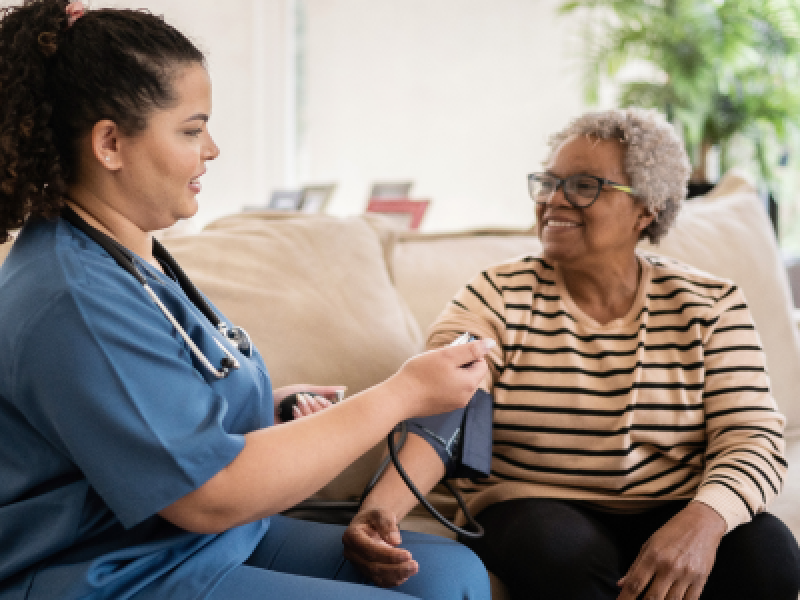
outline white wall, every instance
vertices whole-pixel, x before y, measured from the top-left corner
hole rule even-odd
[[[414,195],[433,200],[423,228],[431,231],[490,225],[523,226],[532,222],[532,209],[526,193],[525,174],[540,167],[546,136],[582,110],[577,65],[569,65],[564,21],[554,13],[559,0],[223,0],[94,0],[91,7],[118,6],[152,9],[188,35],[207,53],[213,85],[213,116],[209,126],[222,152],[205,175],[200,211],[190,225],[196,228],[218,216],[239,211],[243,205],[265,203],[271,190],[301,183],[338,182],[338,187],[328,211],[341,216],[363,212],[369,187],[376,179],[414,179]],[[305,2],[308,27],[306,51],[308,101],[305,114],[308,132],[300,157],[296,153],[292,51],[294,40],[294,3]]]
[[[526,174],[541,167],[547,136],[583,109],[577,64],[570,65],[564,29],[567,23],[555,15],[556,0],[306,0],[309,24],[308,180],[340,183],[328,212],[351,214],[363,211],[372,180],[414,179],[414,195],[433,200],[422,228],[430,230],[447,230],[486,225],[520,226],[532,223],[532,207],[526,191]]]
[[[201,209],[188,228],[195,229],[217,217],[239,211],[242,206],[265,201],[271,189],[285,185],[288,151],[291,124],[287,118],[291,111],[289,56],[291,50],[289,0],[225,0],[221,2],[206,0],[105,0],[91,3],[93,8],[104,6],[145,8],[157,14],[191,38],[206,55],[212,83],[213,111],[209,128],[222,153],[208,167],[208,172],[203,178],[203,191],[199,197]]]

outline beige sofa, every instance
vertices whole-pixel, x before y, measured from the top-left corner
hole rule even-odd
[[[389,377],[406,359],[423,348],[424,332],[451,296],[478,271],[492,264],[539,250],[539,241],[524,230],[483,230],[449,234],[417,234],[394,231],[389,221],[371,215],[343,218],[275,213],[249,213],[222,218],[195,235],[162,239],[199,288],[231,319],[248,330],[265,359],[276,387],[291,383],[346,384],[350,395]],[[737,282],[748,298],[767,356],[774,393],[789,422],[787,433],[790,473],[783,493],[771,508],[800,536],[800,349],[787,278],[772,232],[758,197],[745,179],[730,173],[709,197],[688,201],[675,227],[658,248],[643,247],[678,259]],[[379,460],[380,447],[368,453],[318,493],[320,498],[332,500],[356,498]],[[403,522],[403,527],[448,535],[442,526],[417,510]],[[433,493],[439,506],[451,511],[454,504]],[[494,581],[494,598],[506,597],[501,585]],[[0,246],[0,261],[6,252]]]

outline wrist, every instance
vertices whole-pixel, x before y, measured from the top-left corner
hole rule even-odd
[[[687,505],[684,511],[689,511],[697,514],[704,524],[709,533],[714,535],[718,540],[722,539],[727,531],[727,524],[724,518],[711,506],[701,501],[695,500]]]
[[[389,398],[398,411],[398,422],[417,416],[421,413],[424,403],[424,396],[423,389],[415,379],[409,375],[401,368],[399,371],[382,383],[382,394]]]

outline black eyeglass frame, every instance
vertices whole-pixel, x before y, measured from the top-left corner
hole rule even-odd
[[[608,179],[588,174],[577,174],[569,176],[565,178],[560,178],[549,173],[532,173],[527,176],[529,194],[535,203],[543,203],[535,197],[531,186],[533,182],[537,181],[541,182],[543,177],[557,182],[548,198],[551,198],[562,187],[566,199],[571,205],[577,208],[589,208],[597,199],[602,190],[605,186],[636,196],[637,192],[629,186],[623,185]],[[579,204],[575,202],[567,191],[567,182],[578,178],[589,178],[598,182],[598,187],[594,197],[591,201],[585,204]]]

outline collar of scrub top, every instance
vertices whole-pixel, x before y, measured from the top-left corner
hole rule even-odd
[[[143,287],[191,349],[192,354],[217,378],[224,378],[233,370],[240,368],[240,364],[233,354],[215,336],[213,339],[226,356],[221,359],[220,367],[216,369],[149,286],[144,276],[136,266],[134,254],[115,240],[87,223],[70,206],[65,206],[62,211],[62,217],[72,225],[84,233],[106,251],[117,263],[122,268],[134,277]],[[188,298],[223,336],[236,345],[240,353],[249,358],[252,354],[252,346],[248,334],[238,326],[230,328],[219,318],[171,255],[158,240],[153,239],[153,256],[163,262],[172,272],[181,288]]]

